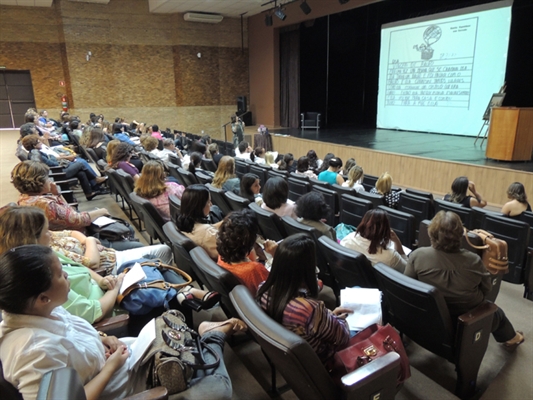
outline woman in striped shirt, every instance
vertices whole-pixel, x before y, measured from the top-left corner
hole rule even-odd
[[[335,352],[345,347],[348,343],[350,336],[349,328],[345,319],[348,313],[353,311],[343,308],[337,308],[332,311],[328,310],[322,301],[316,300],[319,291],[315,271],[316,262],[314,241],[305,234],[297,234],[284,239],[277,248],[271,271],[266,281],[260,287],[257,298],[262,308],[275,320],[288,329],[305,339],[315,351],[323,363],[328,362]]]

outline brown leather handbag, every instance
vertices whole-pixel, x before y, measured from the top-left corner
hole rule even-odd
[[[485,230],[477,229],[469,231],[465,230],[464,236],[469,245],[474,248],[482,251],[482,261],[487,270],[493,275],[500,274],[504,274],[508,272],[509,263],[508,258],[508,248],[507,243],[503,240],[496,238],[491,234]],[[484,245],[480,246],[477,246],[471,243],[468,237],[468,232],[475,234],[481,238]]]
[[[366,364],[392,351],[397,352],[400,356],[400,372],[397,381],[398,385],[402,383],[411,376],[409,361],[399,334],[396,331],[390,324],[383,326],[376,324],[372,324],[351,338],[348,346],[344,349],[337,352],[334,357],[332,376],[334,379],[353,371]]]

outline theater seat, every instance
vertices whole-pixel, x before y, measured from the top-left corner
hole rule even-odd
[[[374,267],[389,315],[388,319],[395,328],[421,346],[433,353],[448,360],[456,366],[457,378],[455,394],[462,399],[470,398],[475,394],[476,388],[477,375],[490,338],[493,315],[498,307],[492,303],[485,301],[474,309],[452,321],[449,311],[443,296],[437,288],[404,275],[381,263],[377,263]]]
[[[244,286],[238,285],[232,291],[230,295],[231,300],[240,317],[247,325],[250,333],[259,344],[265,355],[284,378],[297,397],[301,399],[312,400],[347,399],[378,399],[383,400],[394,399],[396,392],[396,381],[399,371],[399,355],[394,352],[389,353],[342,377],[341,385],[336,385],[318,357],[307,341],[282,326],[263,312],[250,293]],[[276,393],[278,388],[273,387],[272,391]]]

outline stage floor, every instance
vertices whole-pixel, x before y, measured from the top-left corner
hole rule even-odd
[[[489,160],[485,157],[486,145],[486,139],[481,149],[479,145],[481,140],[474,146],[475,137],[468,137],[451,135],[381,129],[371,129],[343,127],[341,128],[322,128],[318,130],[310,129],[305,130],[282,128],[269,130],[273,134],[280,134],[323,142],[354,146],[369,149],[394,153],[469,164],[489,166],[499,168],[529,172],[533,172],[533,162],[513,162]]]

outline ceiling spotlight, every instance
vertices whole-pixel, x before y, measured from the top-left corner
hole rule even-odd
[[[278,18],[282,20],[282,21],[286,19],[286,15],[281,7],[282,6],[279,6],[274,13]]]
[[[342,5],[347,3],[351,0],[339,0],[339,3]]]
[[[304,0],[300,5],[301,10],[307,15],[311,13],[311,7],[307,4],[306,0]]]
[[[273,25],[273,21],[272,16],[271,14],[266,14],[265,17],[265,24],[268,28],[269,27]]]

